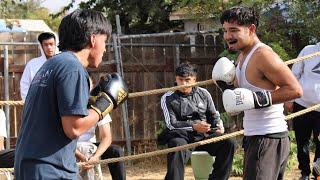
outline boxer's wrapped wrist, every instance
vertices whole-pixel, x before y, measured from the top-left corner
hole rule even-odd
[[[223,104],[226,111],[230,114],[239,113],[239,112],[251,109],[258,109],[268,107],[272,105],[272,100],[271,93],[267,91],[261,91],[253,92],[250,90],[243,88],[237,88],[234,90],[230,90],[228,89],[224,91],[223,96]]]
[[[100,120],[102,119],[113,110],[114,106],[113,102],[112,101],[109,96],[105,93],[104,92],[101,92],[96,96],[96,100],[93,102],[89,103],[89,107],[94,110],[98,113],[100,118],[98,119]]]
[[[272,105],[272,101],[271,94],[270,92],[263,90],[265,91],[261,91],[253,92],[255,108],[258,109],[271,106]]]

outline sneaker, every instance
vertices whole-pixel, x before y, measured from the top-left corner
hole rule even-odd
[[[309,176],[305,175],[302,175],[299,180],[309,180]]]
[[[317,158],[316,162],[313,163],[313,171],[318,175],[320,175],[320,158]]]

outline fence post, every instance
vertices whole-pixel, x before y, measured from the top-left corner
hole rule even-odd
[[[9,63],[8,50],[8,46],[6,45],[4,49],[4,100],[7,101],[9,100]],[[7,133],[6,144],[6,149],[10,149],[10,116],[9,118],[10,112],[9,105],[5,105],[6,124]]]
[[[175,58],[174,69],[176,69],[176,68],[180,63],[180,48],[179,44],[176,44],[175,47]]]
[[[128,152],[128,155],[131,155],[131,139],[129,126],[128,119],[128,108],[127,101],[122,104],[122,109],[123,119],[124,129],[126,140],[126,144]],[[122,61],[121,48],[121,41],[119,37],[122,33],[121,31],[120,16],[116,14],[117,37],[116,35],[117,43],[117,47],[116,45],[118,52],[118,56],[117,71],[121,73],[121,74],[124,79],[123,65]],[[131,163],[129,162],[128,162],[129,164]]]
[[[122,116],[124,128],[125,136],[126,140],[126,144],[128,155],[131,155],[131,141],[129,125],[128,120],[128,111],[127,102],[124,102],[121,107],[122,111]],[[121,49],[117,46],[120,46],[120,40],[116,34],[114,34],[112,35],[113,43],[113,48],[114,48],[116,64],[117,68],[117,72],[119,72],[124,79],[124,75],[123,68],[121,58]]]

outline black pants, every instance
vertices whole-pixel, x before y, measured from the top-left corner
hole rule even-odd
[[[123,161],[120,162],[110,163],[108,165],[109,170],[113,180],[126,180],[125,165]],[[124,154],[122,148],[119,146],[111,144],[107,150],[102,154],[101,159],[104,159],[122,157]],[[95,143],[95,145],[99,146],[99,143]]]
[[[13,168],[14,166],[14,155],[15,151],[14,149],[10,149],[8,150],[4,150],[0,151],[0,168]]]
[[[215,161],[213,165],[213,170],[209,178],[211,180],[215,179],[222,180],[227,180],[229,176],[232,166],[232,162],[235,150],[235,142],[229,138],[228,140],[222,141],[215,143],[208,144],[195,148],[194,151],[207,151],[211,156],[216,156]],[[174,152],[167,154],[167,173],[165,179],[168,180],[184,180],[184,166],[188,161],[191,155],[192,150],[184,150],[182,151]],[[184,138],[175,137],[169,140],[168,145],[169,148],[183,145],[188,144],[188,141]]]
[[[315,144],[316,148],[315,154],[314,161],[316,161],[316,159],[320,157],[320,143],[318,138],[320,130],[320,112],[314,111],[313,111],[297,117],[293,119],[293,126],[297,143],[298,154],[297,155],[300,170],[302,175],[309,175],[311,172],[310,167],[309,146],[309,142],[311,138],[311,134],[313,134],[313,140]],[[294,106],[293,111],[296,112],[304,109],[306,108],[296,103],[294,103]],[[312,174],[316,175],[315,173]]]

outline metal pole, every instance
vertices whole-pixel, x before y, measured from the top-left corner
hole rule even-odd
[[[175,61],[174,65],[175,65],[174,69],[176,69],[176,68],[180,63],[180,46],[178,45],[176,45],[175,49],[176,55],[175,53],[176,57],[175,55]]]
[[[125,102],[122,104],[122,108],[123,120],[124,128],[126,140],[126,144],[128,152],[128,156],[132,154],[131,147],[131,139],[129,126],[128,119],[128,107],[127,102]],[[118,51],[118,56],[117,71],[120,72],[121,76],[124,78],[123,66],[122,62],[121,49],[121,42],[119,37],[122,33],[121,31],[120,16],[116,14],[117,35],[116,37],[117,41],[117,45],[116,48]],[[130,165],[130,162],[129,163]]]
[[[7,101],[9,100],[9,64],[8,51],[8,47],[6,44],[4,51],[4,100]],[[6,149],[10,149],[10,122],[9,111],[10,113],[9,105],[5,105],[6,124],[7,133],[6,144]]]
[[[128,120],[128,113],[127,102],[124,102],[121,107],[123,116],[122,116],[124,128],[125,136],[126,140],[126,144],[128,155],[130,155],[132,154],[131,147],[131,141],[129,125]],[[118,47],[118,39],[116,34],[113,34],[112,36],[113,42],[113,46],[115,54],[115,59],[117,68],[117,72],[119,72],[124,79],[124,75],[121,60],[121,52],[119,48]]]
[[[113,46],[114,51],[115,55],[115,62],[118,63],[119,61],[119,57],[118,52],[119,54],[117,47],[117,43],[116,34],[112,34]],[[118,65],[117,66],[118,68]]]
[[[116,23],[117,29],[117,33],[118,37],[120,35],[122,35],[121,28],[120,20],[120,16],[118,15],[116,15]]]
[[[24,47],[24,64],[27,64],[27,47]],[[24,42],[26,42],[27,36],[27,30],[24,35]],[[29,47],[28,48],[29,50]]]
[[[214,36],[214,47],[215,45],[214,52],[214,56],[217,56],[217,48],[216,37],[218,36],[214,35],[213,38]]]
[[[31,45],[38,45],[38,43],[32,42],[0,42],[0,45],[26,45],[24,46]]]
[[[178,45],[181,47],[215,47],[214,45],[210,45],[202,44],[203,45],[197,44],[170,44],[160,43],[162,44],[158,43],[132,43],[132,39],[130,43],[121,43],[121,47],[124,46],[133,48],[131,47],[176,47]],[[105,44],[109,46],[111,45],[111,46],[114,44],[110,43]]]
[[[140,38],[157,37],[169,36],[186,35],[194,35],[205,34],[209,34],[213,35],[215,34],[219,35],[218,30],[214,30],[210,31],[204,31],[188,32],[182,32],[166,33],[160,33],[144,34],[140,34],[126,35],[122,35],[118,38],[123,39],[136,38]]]

